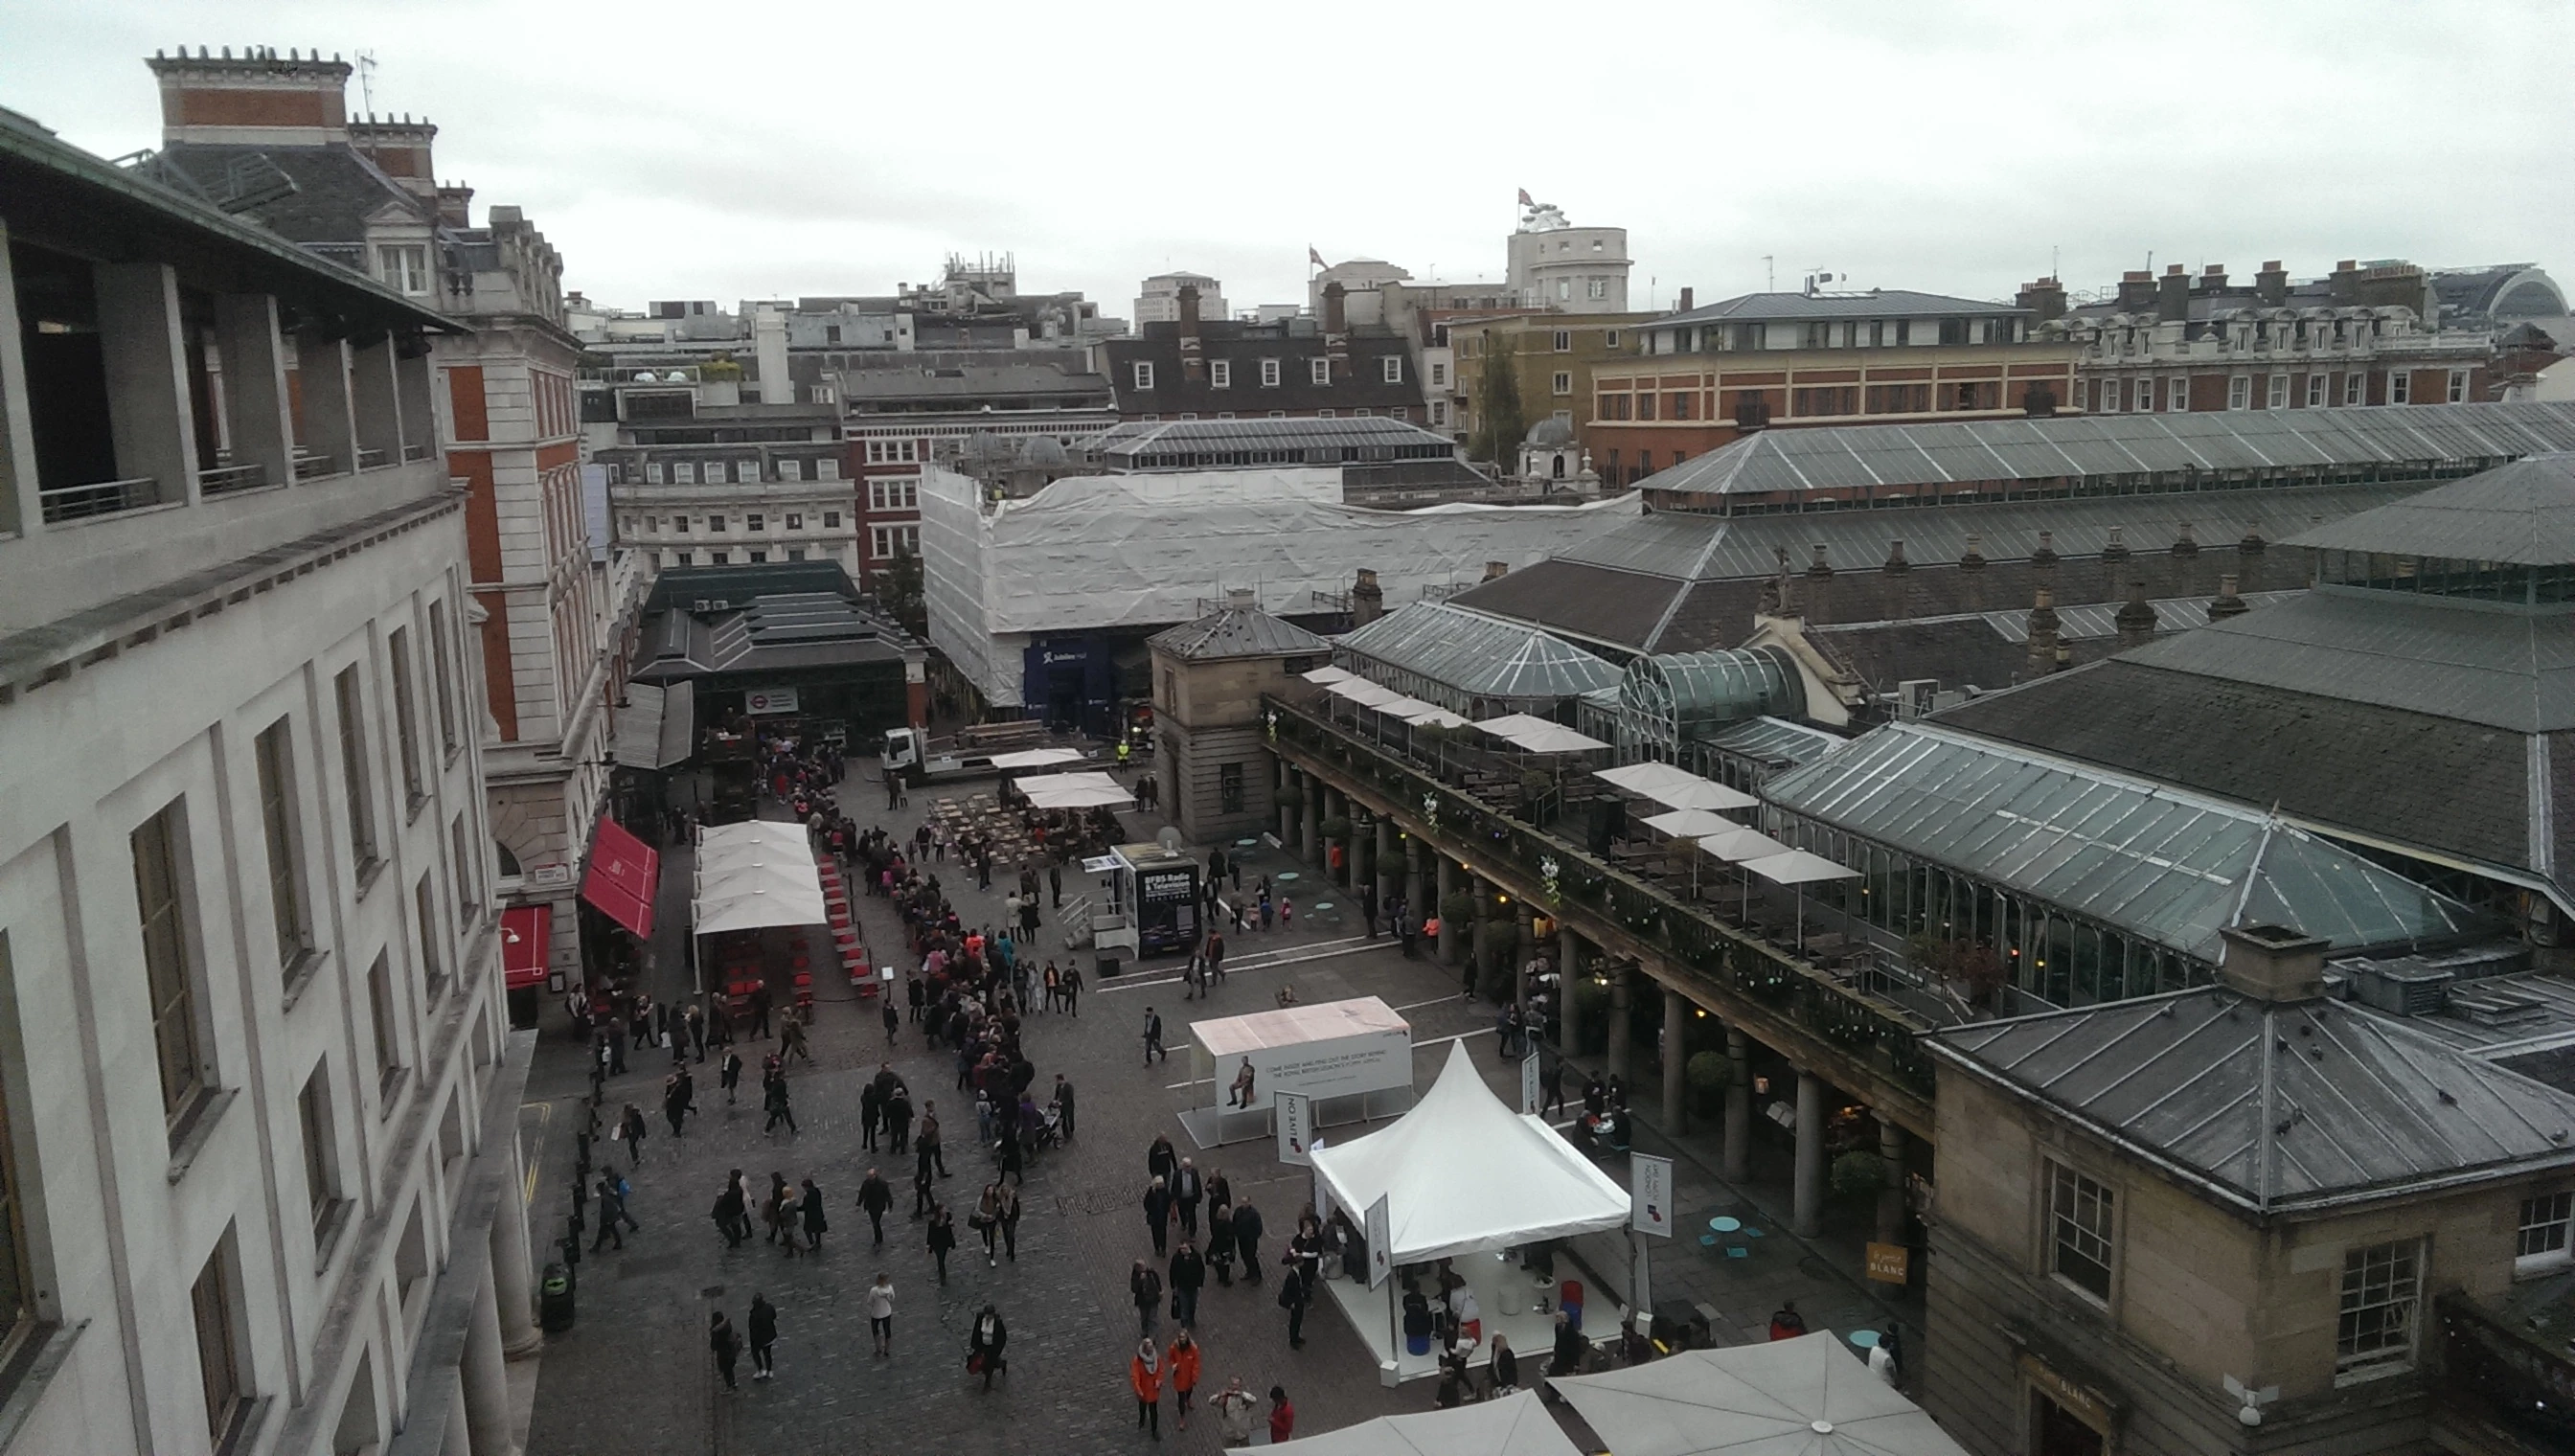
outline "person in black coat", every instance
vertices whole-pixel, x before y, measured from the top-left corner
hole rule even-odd
[[[1207,1262],[1191,1241],[1185,1238],[1171,1259],[1169,1281],[1174,1297],[1175,1318],[1185,1328],[1194,1327],[1198,1297],[1207,1280]]]
[[[1284,1274],[1277,1301],[1288,1314],[1288,1342],[1291,1349],[1302,1348],[1301,1326],[1311,1299],[1311,1291],[1308,1282],[1291,1267]]]
[[[1143,1210],[1158,1258],[1166,1254],[1173,1199],[1163,1177],[1157,1175],[1151,1182],[1142,1199]]]
[[[774,1347],[778,1333],[777,1311],[764,1295],[756,1292],[748,1314],[748,1335],[754,1366],[753,1379],[760,1380],[774,1379]]]
[[[1248,1200],[1235,1206],[1232,1220],[1234,1243],[1244,1265],[1246,1277],[1250,1283],[1259,1284],[1263,1279],[1258,1247],[1264,1228],[1261,1214],[1255,1205]]]
[[[828,1227],[824,1195],[813,1178],[809,1177],[802,1180],[803,1194],[799,1209],[809,1249],[819,1250],[822,1236]]]
[[[748,1213],[740,1186],[734,1177],[728,1176],[722,1191],[713,1206],[712,1215],[728,1242],[729,1247],[738,1247],[748,1234]]]
[[[947,1262],[949,1253],[956,1247],[958,1241],[951,1211],[943,1204],[935,1207],[930,1216],[927,1233],[928,1248],[937,1263],[939,1282],[944,1286],[947,1281]]]
[[[875,1246],[882,1247],[884,1243],[883,1218],[891,1209],[893,1198],[890,1186],[875,1167],[871,1167],[862,1185],[857,1204],[871,1220]]]
[[[1148,1158],[1148,1171],[1150,1177],[1169,1186],[1178,1167],[1179,1159],[1175,1149],[1167,1134],[1158,1134],[1149,1149]]]
[[[970,1332],[970,1354],[978,1359],[984,1378],[984,1389],[990,1391],[995,1375],[1006,1368],[1007,1327],[994,1304],[987,1302],[977,1315]]]
[[[728,1319],[720,1310],[713,1314],[710,1325],[709,1346],[715,1357],[728,1392],[738,1389],[736,1371],[741,1345],[740,1337]]]
[[[1579,1373],[1583,1357],[1587,1349],[1587,1343],[1581,1335],[1567,1320],[1562,1311],[1554,1313],[1554,1333],[1550,1364],[1547,1373],[1551,1376],[1567,1376]]]
[[[1206,1193],[1205,1180],[1191,1158],[1183,1157],[1171,1185],[1182,1233],[1189,1238],[1199,1234],[1199,1210]]]
[[[1206,1260],[1221,1286],[1232,1287],[1235,1253],[1235,1236],[1232,1206],[1228,1203],[1218,1202],[1211,1205],[1208,1217]]]

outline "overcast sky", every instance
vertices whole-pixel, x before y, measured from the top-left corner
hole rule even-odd
[[[434,119],[439,175],[526,210],[567,258],[567,284],[608,303],[881,292],[933,277],[949,252],[1015,251],[1024,290],[1082,289],[1123,317],[1143,276],[1177,267],[1216,274],[1234,308],[1302,298],[1306,256],[1387,258],[1426,278],[1498,278],[1518,187],[1585,223],[1628,227],[1638,308],[1694,285],[1701,302],[1765,286],[1765,254],[1785,288],[1816,267],[1874,285],[2001,298],[2051,265],[2079,292],[2146,264],[2224,262],[2240,276],[2273,257],[2304,277],[2345,258],[2405,257],[2431,266],[2535,260],[2572,282],[2575,7],[2551,0],[2113,5],[1940,3],[1542,5],[824,4],[414,0],[0,0],[0,101],[109,156],[158,143],[158,91],[140,59],[156,48],[262,44],[374,55],[373,108]]]

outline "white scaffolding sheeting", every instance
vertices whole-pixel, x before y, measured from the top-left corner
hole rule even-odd
[[[1163,626],[1197,619],[1203,601],[1228,589],[1251,588],[1263,610],[1292,616],[1324,610],[1314,594],[1345,592],[1358,569],[1373,569],[1388,602],[1418,600],[1425,589],[1478,580],[1487,562],[1531,565],[1638,518],[1641,506],[1633,494],[1569,507],[1458,507],[1427,514],[1380,511],[1342,505],[1339,468],[1229,470],[1066,478],[1026,500],[986,503],[976,481],[928,466],[921,481],[922,553],[932,640],[996,707],[1022,704],[1024,649],[1032,636]]]

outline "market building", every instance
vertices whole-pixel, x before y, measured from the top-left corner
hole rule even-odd
[[[1171,814],[1190,843],[1217,843],[1257,831],[1272,820],[1274,777],[1262,744],[1261,700],[1264,693],[1286,691],[1297,676],[1328,660],[1332,644],[1284,620],[1260,611],[1250,589],[1233,589],[1218,611],[1148,639],[1154,689],[1155,764]]]
[[[709,728],[724,726],[737,730],[745,719],[799,719],[822,739],[847,744],[877,743],[886,729],[928,722],[924,652],[917,642],[865,600],[842,568],[832,562],[811,562],[665,570],[642,607],[634,682],[668,691],[687,685],[684,711],[694,715],[687,740],[698,746]]]

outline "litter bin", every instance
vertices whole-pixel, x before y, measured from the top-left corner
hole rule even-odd
[[[540,1323],[546,1332],[560,1332],[571,1328],[575,1317],[575,1298],[572,1280],[568,1271],[560,1263],[548,1263],[541,1284]]]
[[[1102,978],[1114,977],[1121,972],[1121,961],[1116,955],[1104,953],[1097,958],[1097,975]]]

